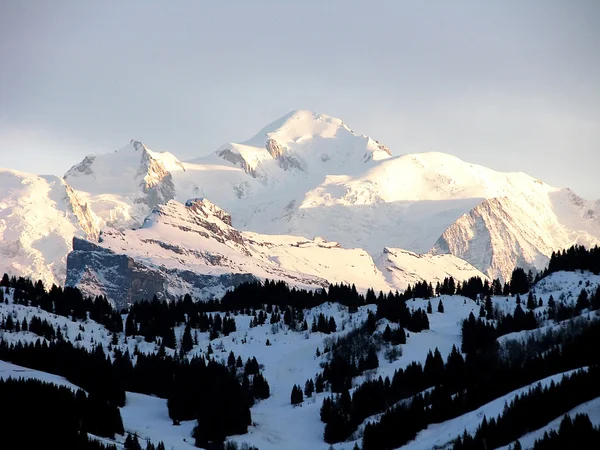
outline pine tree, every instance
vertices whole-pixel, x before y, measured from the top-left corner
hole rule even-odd
[[[303,402],[303,397],[302,390],[299,385],[294,385],[291,394],[291,405],[295,405],[299,404]]]
[[[228,354],[227,366],[231,368],[234,367],[235,367],[236,361],[233,351],[230,351],[229,356]]]
[[[306,381],[304,391],[304,395],[308,398],[312,397],[312,395],[314,391],[314,383],[312,379],[310,379]]]
[[[444,313],[444,306],[441,299],[440,298],[437,308],[438,313]]]
[[[329,333],[333,333],[337,331],[337,326],[334,318],[332,317],[331,316],[328,323]]]
[[[134,321],[134,318],[132,313],[130,312],[127,317],[125,327],[125,332],[126,336],[132,336],[137,334],[137,327]]]
[[[524,269],[518,267],[513,270],[511,277],[510,286],[510,290],[512,294],[524,294],[529,290],[530,284],[528,275],[525,273]]]
[[[175,335],[174,328],[170,327],[165,333],[163,337],[163,341],[162,342],[164,346],[172,349],[176,349],[177,345],[176,337]]]
[[[537,304],[531,291],[529,291],[526,307],[528,308],[526,309],[532,310],[536,308]]]
[[[14,322],[11,314],[8,314],[8,316],[5,323],[5,327],[4,328],[8,331],[12,331],[14,328]]]
[[[490,295],[487,295],[485,301],[485,306],[486,316],[489,320],[493,318],[493,303],[492,299]]]
[[[385,329],[382,335],[383,340],[386,342],[390,342],[392,338],[392,333],[389,324],[387,324]]]
[[[587,291],[584,289],[582,289],[577,299],[576,306],[576,310],[580,311],[589,307],[590,306],[590,302],[589,300]]]
[[[184,332],[182,337],[181,348],[185,353],[189,352],[193,347],[193,339],[191,333],[191,329],[189,323],[185,326]]]
[[[432,313],[432,306],[430,301],[428,299],[427,306],[427,313],[430,314]]]
[[[315,379],[315,392],[318,393],[322,393],[324,390],[324,381],[323,376],[322,374],[318,374]]]
[[[138,439],[137,434],[131,435],[129,433],[125,441],[124,449],[127,450],[142,450],[141,446]]]

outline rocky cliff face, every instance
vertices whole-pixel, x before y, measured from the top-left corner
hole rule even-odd
[[[78,286],[86,295],[104,295],[120,307],[144,299],[151,299],[155,294],[170,300],[179,298],[187,293],[198,299],[207,299],[222,296],[225,292],[241,283],[262,279],[280,279],[305,288],[319,288],[327,285],[326,280],[315,276],[284,269],[263,255],[256,254],[246,243],[242,234],[231,226],[231,216],[203,197],[187,201],[185,205],[172,201],[154,208],[141,227],[133,230],[103,229],[97,243],[78,238],[73,239],[73,249],[67,257],[67,286]]]
[[[270,279],[284,281],[291,285],[306,289],[318,289],[328,286],[330,282],[354,283],[361,292],[371,288],[384,291],[407,288],[408,283],[425,280],[434,282],[449,275],[458,280],[484,275],[468,264],[451,255],[420,255],[395,249],[387,249],[377,262],[363,249],[345,249],[337,243],[320,238],[309,239],[297,236],[279,235],[266,235],[250,232],[241,232],[231,226],[232,220],[230,215],[204,197],[187,200],[185,205],[172,201],[154,208],[141,227],[133,230],[103,229],[97,243],[75,238],[73,250],[67,258],[67,285],[77,286],[88,295],[105,295],[119,306],[157,295],[170,299],[178,298],[189,292],[197,300],[221,296],[226,290],[246,281]]]
[[[485,200],[448,227],[433,247],[431,253],[438,254],[451,253],[469,262],[478,269],[492,278],[509,279],[514,268],[519,267],[535,270],[546,266],[552,251],[568,247],[574,244],[593,245],[599,242],[600,221],[593,209],[593,204],[584,200],[567,189],[553,192],[544,199],[534,203],[505,197],[494,198]]]
[[[78,238],[73,239],[73,251],[67,256],[67,286],[78,286],[86,295],[104,295],[120,308],[144,299],[152,299],[154,295],[167,300],[177,300],[185,293],[194,293],[197,298],[207,299],[223,295],[226,290],[245,282],[256,281],[256,277],[249,273],[243,274],[226,273],[213,275],[194,272],[190,270],[170,268],[163,266],[153,266],[126,254],[119,254],[106,247]]]
[[[140,142],[132,140],[127,146],[113,153],[87,157],[80,163],[74,166],[65,174],[64,179],[85,199],[89,206],[101,219],[103,225],[125,227],[139,226],[153,208],[175,198],[176,191],[172,175],[166,166],[170,165],[179,170],[184,170],[183,165],[170,154],[159,154],[151,151]]]

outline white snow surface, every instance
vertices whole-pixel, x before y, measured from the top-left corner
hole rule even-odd
[[[60,178],[53,176],[38,176],[7,169],[0,169],[0,272],[18,276],[30,277],[36,280],[41,279],[48,288],[53,283],[64,284],[67,254],[72,248],[72,236],[94,239],[98,237],[99,220],[72,189]]]
[[[5,380],[11,378],[15,380],[22,379],[29,380],[27,379],[32,379],[54,384],[54,385],[67,387],[71,389],[75,392],[80,389],[79,387],[69,382],[69,381],[62,377],[44,372],[31,369],[0,360],[0,379]]]

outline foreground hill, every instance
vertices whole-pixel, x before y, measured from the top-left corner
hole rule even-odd
[[[256,401],[251,408],[252,422],[246,433],[229,437],[227,441],[252,444],[261,450],[290,449],[329,449],[327,429],[332,425],[323,423],[323,405],[327,398],[343,398],[345,388],[338,394],[332,381],[325,382],[325,390],[312,393],[296,406],[290,404],[290,393],[295,385],[303,386],[317,374],[333,370],[332,362],[347,336],[353,344],[359,344],[365,326],[375,326],[365,345],[376,345],[377,365],[352,377],[348,389],[355,414],[364,413],[366,418],[346,440],[332,444],[336,450],[352,450],[357,445],[366,449],[366,428],[387,420],[391,410],[435,389],[441,378],[433,370],[433,352],[445,361],[455,358],[464,338],[460,324],[472,314],[479,316],[483,302],[459,295],[443,295],[429,299],[403,299],[410,311],[426,310],[431,302],[435,310],[427,314],[428,328],[408,332],[404,343],[396,344],[385,339],[387,327],[411,326],[404,322],[397,323],[380,316],[379,305],[362,305],[354,312],[342,304],[327,302],[311,307],[251,307],[262,300],[242,295],[247,307],[237,311],[226,304],[212,305],[211,318],[234,319],[235,330],[217,332],[195,322],[193,313],[174,322],[172,343],[168,335],[156,336],[174,311],[155,304],[141,304],[120,317],[120,326],[111,321],[105,325],[107,309],[98,305],[85,312],[70,310],[79,301],[70,293],[69,312],[60,303],[68,300],[56,291],[50,294],[56,305],[42,303],[42,308],[28,303],[40,292],[1,287],[3,300],[0,304],[0,354],[13,359],[24,350],[8,351],[6,345],[42,342],[35,350],[40,357],[29,360],[34,369],[46,364],[55,368],[52,376],[41,369],[33,370],[0,360],[0,379],[21,377],[36,378],[75,389],[78,384],[91,394],[102,385],[102,377],[90,384],[86,377],[94,374],[93,367],[55,366],[41,357],[51,343],[68,342],[97,356],[101,348],[102,371],[106,369],[105,354],[114,362],[113,370],[125,366],[130,357],[134,368],[143,365],[118,385],[126,389],[123,402],[118,407],[125,433],[96,439],[123,448],[128,433],[137,435],[144,446],[146,441],[178,450],[195,448],[192,434],[197,421],[183,419],[178,427],[173,425],[173,405],[169,406],[170,387],[155,383],[150,375],[160,378],[162,372],[150,370],[148,355],[175,356],[182,361],[204,358],[226,365],[241,377],[249,366],[232,368],[231,357],[245,363],[255,357],[270,387],[268,396]],[[581,316],[558,320],[549,319],[551,299],[566,307],[574,307],[582,290],[592,299],[600,283],[600,276],[585,272],[555,272],[531,287],[541,305],[532,310],[538,321],[537,328],[506,334],[497,340],[501,349],[523,350],[523,354],[510,356],[524,362],[539,355],[525,356],[529,351],[518,345],[522,341],[549,354],[559,345],[597,325],[597,312],[582,308]],[[597,361],[597,353],[572,352],[567,345],[558,365],[534,365],[541,375],[518,373],[519,377],[509,380],[515,387],[446,420],[428,424],[401,448],[413,449],[452,448],[457,437],[466,431],[473,434],[485,416],[489,420],[501,414],[505,403],[534,387],[560,383],[563,377],[589,365],[586,361]],[[425,369],[417,379],[405,378],[404,388],[419,390],[396,403],[390,390],[389,405],[375,413],[368,413],[371,407],[359,402],[364,385],[388,377],[395,383],[400,370],[405,374],[416,369],[416,364]],[[500,323],[502,317],[518,308],[519,296],[493,295],[492,300],[494,313],[483,319],[486,324]],[[285,318],[289,311],[302,315],[309,325],[322,315],[335,323],[337,328],[320,331],[303,330]],[[563,410],[587,413],[596,426],[600,421],[597,409],[598,395]],[[544,434],[534,430],[521,441],[525,448],[532,448],[534,440]],[[544,430],[558,429],[561,412],[544,422]],[[442,411],[438,396],[427,397],[434,410]],[[33,401],[27,406],[33,411],[45,409],[46,405]],[[203,403],[204,408],[215,413],[221,410],[215,403]],[[111,383],[111,372],[99,372],[107,383]],[[277,297],[277,305],[285,304],[287,296]],[[257,323],[257,317],[265,315],[264,323]],[[401,429],[412,427],[413,423],[405,422]],[[481,365],[478,377],[488,370]],[[439,302],[444,304],[443,312],[437,311]],[[74,375],[83,385],[74,383]],[[596,344],[587,342],[586,349]]]

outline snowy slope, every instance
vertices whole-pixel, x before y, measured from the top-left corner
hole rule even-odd
[[[80,388],[71,383],[63,377],[31,369],[0,360],[0,379],[6,380],[10,378],[15,379],[34,379],[53,384],[70,388],[75,392]]]
[[[127,146],[113,153],[99,156],[89,155],[80,163],[74,166],[63,177],[74,189],[78,190],[91,207],[106,224],[117,226],[130,226],[143,220],[154,206],[166,202],[174,197],[174,188],[170,171],[178,167],[178,160],[172,155],[167,153],[158,155],[146,148],[142,143],[132,140]]]
[[[319,238],[311,240],[296,236],[276,235],[265,235],[249,232],[240,232],[231,226],[232,217],[207,199],[193,199],[184,205],[172,200],[153,209],[140,228],[131,230],[103,229],[98,243],[87,243],[76,239],[74,250],[68,257],[67,284],[79,287],[88,294],[103,294],[120,305],[128,302],[163,294],[170,298],[177,298],[188,292],[198,299],[223,295],[225,290],[242,282],[254,279],[272,279],[285,281],[291,285],[311,289],[325,287],[332,283],[354,284],[364,293],[369,287],[386,292],[403,288],[423,279],[434,282],[450,275],[461,281],[473,276],[486,277],[468,264],[451,255],[431,256],[388,250],[375,262],[369,254],[361,249],[344,249],[339,244]]]
[[[558,431],[562,419],[565,415],[562,415],[543,427],[537,430],[527,434],[519,439],[523,450],[532,450],[536,440],[541,439],[545,432]],[[597,427],[600,426],[600,397],[582,404],[570,410],[567,414],[573,418],[578,414],[587,414],[592,424]],[[509,450],[510,446],[499,447],[499,450]]]
[[[553,250],[562,249],[576,243],[591,245],[600,242],[599,204],[583,200],[568,190],[554,188],[523,173],[502,173],[462,161],[450,155],[435,152],[392,156],[389,149],[371,138],[355,134],[342,120],[306,111],[294,111],[267,126],[247,142],[225,144],[209,156],[182,163],[173,154],[153,152],[138,141],[113,154],[88,157],[68,172],[66,178],[90,202],[92,209],[107,223],[117,227],[139,224],[157,202],[173,199],[183,202],[192,197],[206,197],[232,214],[235,228],[266,234],[284,234],[312,238],[319,236],[348,248],[361,248],[377,259],[385,247],[400,248],[417,253],[454,254],[491,277],[506,278],[515,266],[543,268]]]
[[[499,397],[475,410],[458,417],[439,424],[432,424],[426,429],[420,432],[415,439],[401,448],[404,450],[427,450],[435,448],[440,449],[448,449],[452,448],[451,441],[465,430],[470,434],[474,434],[485,415],[488,419],[501,415],[505,403],[509,403],[517,396],[527,392],[531,388],[535,387],[538,383],[545,387],[549,385],[553,380],[556,384],[566,375],[576,372],[576,370],[572,370],[564,373],[553,375]]]
[[[73,236],[87,237],[94,240],[98,235],[99,220],[74,191],[62,180],[53,176],[38,176],[0,168],[0,272],[18,276],[24,276],[42,280],[48,288],[52,283],[64,284],[66,269],[66,255],[71,250]]]
[[[330,448],[323,440],[324,425],[319,419],[319,411],[324,397],[331,394],[326,392],[305,400],[301,407],[290,406],[290,394],[293,384],[301,384],[321,370],[320,363],[326,360],[326,356],[315,357],[316,347],[322,350],[329,336],[318,333],[291,332],[281,323],[274,326],[267,324],[251,328],[249,324],[252,317],[239,313],[235,318],[237,331],[210,341],[208,333],[198,333],[198,342],[187,356],[205,354],[209,343],[215,351],[212,357],[225,362],[231,350],[243,360],[255,356],[264,367],[264,374],[270,385],[271,396],[252,407],[253,425],[247,434],[230,438],[239,443],[248,442],[263,450],[303,450],[307,449],[326,450]],[[480,308],[475,302],[462,296],[443,296],[431,300],[435,312],[438,300],[443,300],[445,312],[428,314],[431,329],[418,333],[410,333],[400,358],[393,362],[388,362],[381,351],[379,355],[380,366],[372,376],[391,376],[396,368],[405,367],[413,361],[425,362],[428,351],[438,347],[445,360],[453,345],[460,345],[460,322],[472,312],[476,314]],[[195,424],[191,420],[174,427],[168,416],[166,401],[155,397],[128,392],[126,404],[121,410],[125,430],[156,442],[163,440],[167,449],[181,450],[194,448],[190,434]],[[101,344],[108,355],[112,336],[105,328],[92,321],[74,322],[69,318],[54,315],[37,308],[12,304],[12,291],[5,295],[9,303],[0,303],[0,321],[10,314],[16,320],[30,319],[35,315],[62,329],[67,339],[74,341],[74,345],[92,349],[94,345]],[[403,449],[422,449],[441,448],[466,429],[470,432],[477,427],[485,414],[489,418],[501,412],[505,402],[528,387],[524,387],[491,402],[472,412],[440,424],[432,424]],[[600,284],[600,277],[586,272],[557,272],[535,285],[535,292],[546,304],[549,296],[568,299],[575,298],[582,287],[592,290]],[[344,306],[327,303],[304,312],[308,323],[320,313],[333,317],[338,325],[337,336],[354,329],[375,306],[360,307],[358,313],[350,314]],[[120,332],[115,348],[133,353],[135,348],[144,353],[158,351],[158,344],[146,342],[142,336],[125,336]],[[22,331],[17,333],[0,332],[0,339],[10,342],[34,342],[39,337],[32,333]],[[598,424],[598,400],[579,405],[573,412],[587,412],[594,423]],[[494,296],[494,304],[507,311],[513,311],[516,305],[516,297]],[[428,300],[417,299],[406,302],[410,308],[425,308]],[[0,375],[21,370],[9,364],[0,362]],[[53,376],[29,370],[26,375],[50,381]],[[352,450],[354,441],[333,445],[335,450]],[[532,441],[543,429],[531,434],[520,443],[525,444]],[[561,373],[540,381],[544,384],[560,379]],[[175,333],[179,343],[183,332],[182,326],[176,328]],[[519,338],[523,336],[514,334],[502,338]],[[557,427],[554,420],[547,426]],[[386,326],[384,321],[380,325],[380,331]],[[82,340],[75,340],[79,333]],[[267,338],[272,345],[266,345]],[[117,437],[119,443],[124,439]]]
[[[383,252],[377,261],[377,265],[385,275],[389,283],[396,288],[404,290],[409,284],[413,285],[417,282],[425,280],[435,285],[438,281],[442,284],[445,277],[452,277],[456,280],[466,280],[477,276],[484,280],[488,278],[469,263],[451,254],[441,254],[437,255],[425,254],[418,254],[401,249],[385,248]]]

